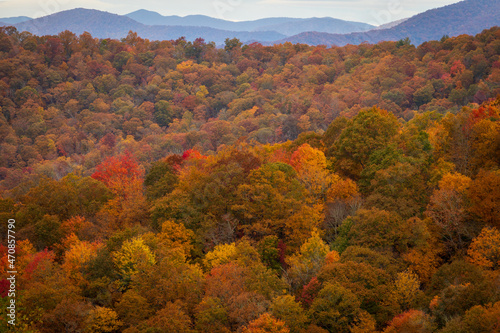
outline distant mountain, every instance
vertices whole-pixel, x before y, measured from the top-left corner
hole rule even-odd
[[[343,34],[357,32],[367,31],[375,28],[373,25],[357,22],[346,21],[328,17],[316,18],[302,19],[292,22],[288,22],[264,26],[255,30],[266,30],[275,31],[285,35],[295,35],[304,32],[311,31],[333,33]]]
[[[31,20],[31,18],[26,16],[19,16],[17,17],[12,17],[4,18],[0,18],[0,22],[4,24],[15,24],[30,20]]]
[[[377,30],[388,29],[396,26],[404,22],[410,18],[404,18],[398,20],[386,23],[374,28],[373,30]]]
[[[137,32],[139,36],[150,39],[161,40],[167,40],[176,39],[184,36],[188,40],[194,40],[197,38],[203,38],[208,42],[213,41],[219,45],[223,44],[226,38],[237,38],[242,41],[253,40],[268,42],[286,37],[287,36],[276,32],[260,31],[256,32],[236,31],[228,31],[204,27],[176,26],[145,25],[127,17],[96,10],[83,9],[79,8],[61,12],[40,18],[16,24],[16,28],[21,31],[28,31],[34,34],[41,35],[55,35],[65,30],[69,30],[76,34],[81,34],[86,31],[98,38],[122,38],[126,36],[130,30]]]
[[[183,17],[177,16],[163,16],[156,12],[144,10],[139,10],[128,14],[126,16],[133,19],[138,22],[151,25],[182,26],[204,26],[212,28],[233,31],[275,31],[284,35],[290,36],[307,31],[313,31],[335,33],[348,33],[360,31],[366,31],[374,28],[374,26],[365,23],[346,21],[329,17],[304,19],[300,18],[288,18],[284,17],[268,18],[250,21],[233,22],[201,15],[191,15]]]
[[[500,24],[500,0],[466,0],[461,2],[424,12],[407,19],[393,22],[379,27],[357,22],[352,22],[329,18],[312,18],[308,19],[288,18],[269,18],[252,21],[232,22],[201,15],[179,16],[163,16],[153,11],[141,10],[123,16],[101,11],[78,8],[57,13],[40,18],[14,23],[10,22],[23,20],[27,17],[0,19],[0,25],[15,25],[18,30],[40,35],[55,35],[65,30],[78,34],[87,31],[97,38],[123,38],[131,31],[137,32],[140,37],[156,40],[170,40],[185,36],[189,42],[201,37],[208,42],[212,41],[222,46],[226,38],[237,38],[244,42],[258,41],[264,44],[271,44],[287,42],[315,45],[321,44],[342,46],[347,44],[374,43],[381,41],[395,41],[409,37],[413,44],[418,45],[425,41],[440,39],[443,35],[454,36],[462,34],[475,35],[483,30]]]
[[[268,42],[283,38],[286,36],[273,31],[245,32],[247,31],[229,31],[216,29],[205,27],[173,26],[166,26],[156,25],[154,26],[146,26],[141,30],[137,30],[138,36],[155,40],[174,40],[183,36],[189,41],[193,41],[198,38],[203,38],[207,43],[212,41],[219,45],[223,45],[226,38],[238,38],[240,41],[245,42],[253,40]]]
[[[251,21],[244,21],[236,22],[224,20],[202,15],[190,15],[182,17],[174,15],[170,16],[164,16],[156,12],[142,9],[125,15],[126,16],[133,19],[138,22],[149,25],[182,26],[203,26],[218,29],[233,31],[253,31],[265,26],[298,21],[302,19],[281,17],[275,18],[268,18]]]
[[[348,44],[359,44],[365,42],[372,43],[376,43],[380,41],[396,41],[404,38],[409,37],[413,44],[418,45],[425,41],[440,39],[443,35],[456,36],[463,34],[475,35],[483,30],[491,27],[500,25],[500,0],[466,0],[461,2],[435,9],[429,10],[423,13],[416,15],[397,25],[389,29],[373,30],[367,32],[346,34],[333,34],[313,32],[302,33],[276,42],[277,43],[287,42],[298,43],[303,43],[313,45],[333,45],[342,46]]]
[[[126,36],[130,30],[135,31],[143,30],[144,25],[133,20],[127,17],[96,10],[78,8],[61,12],[20,23],[15,25],[18,30],[24,31],[28,31],[34,34],[41,35],[55,35],[65,30],[69,30],[78,35],[86,31],[92,34],[92,36],[100,38],[121,38]]]

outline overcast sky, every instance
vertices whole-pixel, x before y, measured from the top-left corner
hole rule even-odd
[[[35,17],[40,17],[60,11],[79,7],[102,10],[118,14],[125,14],[140,9],[145,9],[155,11],[163,15],[180,15],[201,14],[233,21],[251,20],[266,17],[323,17],[327,16],[347,20],[364,22],[377,25],[411,16],[427,10],[458,2],[457,0],[365,0],[182,0],[170,1],[148,0],[13,0],[0,0],[0,17],[24,16]]]

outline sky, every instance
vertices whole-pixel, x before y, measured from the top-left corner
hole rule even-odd
[[[458,2],[457,0],[335,0],[179,0],[174,1],[148,0],[7,0],[0,0],[0,17],[27,16],[35,18],[74,8],[85,8],[102,10],[117,14],[126,14],[139,9],[145,9],[158,12],[163,15],[175,15],[184,16],[194,14],[201,14],[232,21],[252,20],[267,17],[332,17],[346,20],[363,22],[375,25],[379,25],[414,15],[427,10]]]

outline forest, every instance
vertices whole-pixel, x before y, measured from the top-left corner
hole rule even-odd
[[[135,332],[356,333],[438,332],[447,333],[500,332],[500,28],[494,27],[475,36],[463,35],[413,46],[410,40],[330,47],[286,43],[272,46],[244,45],[237,39],[227,39],[223,48],[204,40],[149,41],[132,32],[122,40],[93,38],[88,32],[78,36],[68,31],[52,36],[37,36],[7,26],[0,29],[0,280],[1,332]],[[10,300],[8,227],[15,219],[16,326],[9,325],[5,312]]]

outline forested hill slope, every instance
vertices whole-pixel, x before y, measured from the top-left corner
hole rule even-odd
[[[71,332],[304,333],[497,332],[500,307],[500,27],[473,36],[465,35],[422,43],[417,48],[406,41],[329,48],[287,43],[268,47],[230,39],[221,49],[201,40],[150,41],[130,32],[123,40],[94,38],[89,32],[78,35],[67,31],[54,35],[37,36],[11,28],[0,28],[0,221],[0,307],[10,307],[15,273],[16,326],[9,325],[4,314],[0,319],[0,332]]]
[[[356,45],[365,42],[372,43],[376,43],[380,41],[396,41],[408,37],[416,46],[426,41],[439,39],[444,36],[457,36],[461,34],[466,34],[473,35],[491,27],[500,25],[500,1],[496,0],[466,0],[454,4],[430,10],[412,17],[406,20],[400,24],[388,29],[376,30],[372,30],[365,32],[346,34],[332,34],[313,32],[308,32],[287,38],[280,42],[287,41],[294,43],[305,43],[311,45],[334,45],[341,46],[349,44]]]

